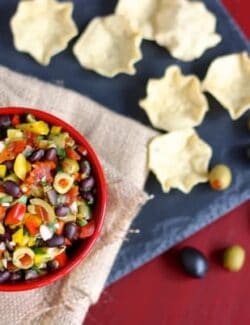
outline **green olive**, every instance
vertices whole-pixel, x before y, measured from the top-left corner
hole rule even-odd
[[[70,174],[73,174],[78,172],[80,168],[78,162],[74,160],[67,158],[65,159],[64,159],[62,163],[63,171]]]
[[[231,185],[232,181],[232,173],[229,167],[225,165],[221,164],[219,165],[217,165],[210,171],[209,176],[209,182],[212,189],[220,191],[227,189]]]
[[[226,248],[223,254],[223,267],[232,272],[236,272],[240,270],[243,266],[245,261],[245,250],[239,245],[234,245],[230,247]]]

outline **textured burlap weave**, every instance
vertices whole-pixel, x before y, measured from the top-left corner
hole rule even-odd
[[[0,293],[0,324],[47,324],[51,325],[55,324],[66,325],[81,324],[91,304],[97,301],[128,229],[141,207],[148,200],[143,188],[147,173],[146,166],[146,144],[156,133],[136,122],[113,113],[91,100],[72,91],[61,88],[9,70],[0,66],[0,106],[21,106],[38,108],[49,112],[61,118],[71,124],[87,137],[100,156],[106,175],[108,186],[109,198],[105,224],[101,237],[86,260],[67,277],[47,287],[26,292],[12,293]]]

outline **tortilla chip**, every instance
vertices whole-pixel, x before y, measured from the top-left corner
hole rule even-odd
[[[164,192],[168,192],[172,189],[177,189],[185,193],[189,193],[196,184],[201,183],[208,182],[208,169],[210,160],[212,156],[212,148],[207,143],[200,139],[194,129],[185,129],[158,136],[153,139],[149,145],[149,168],[156,176],[161,185]]]
[[[221,36],[215,33],[216,27],[216,19],[215,15],[208,11],[203,3],[195,1],[179,0],[162,0],[162,1],[155,16],[155,38],[157,43],[169,50],[172,56],[183,61],[189,61],[201,57],[206,50],[215,46],[221,41]]]
[[[143,38],[150,40],[154,40],[154,32],[153,21],[155,12],[156,12],[159,0],[119,0],[116,9],[116,13],[126,16],[133,23],[136,28],[140,30],[143,34]]]
[[[34,0],[32,1],[20,1],[15,14],[12,18],[10,24],[14,39],[14,45],[17,50],[23,52],[30,54],[38,62],[43,65],[48,65],[52,57],[56,54],[67,48],[68,42],[78,33],[77,28],[72,18],[73,4],[70,2],[65,2],[61,3],[54,0]]]
[[[172,131],[180,129],[195,127],[201,124],[208,109],[208,102],[201,90],[201,84],[199,79],[195,75],[183,76],[179,67],[174,65],[166,69],[165,76],[161,79],[150,79],[147,86],[147,97],[139,102],[139,104],[145,111],[154,127],[160,129],[167,131]]]
[[[229,113],[232,119],[235,120],[241,117],[250,107],[250,58],[246,52],[241,52],[243,53],[232,54],[220,57],[214,60],[208,69],[207,74],[203,83],[203,89],[213,95]]]
[[[126,17],[119,15],[110,15],[105,17],[98,17],[93,19],[89,24],[75,45],[73,50],[75,55],[82,66],[88,69],[93,70],[102,75],[108,77],[112,77],[120,73],[126,73],[132,76],[136,72],[134,64],[143,57],[140,48],[142,40],[142,36],[140,32],[134,28],[130,22]]]

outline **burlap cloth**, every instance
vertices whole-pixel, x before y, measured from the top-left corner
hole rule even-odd
[[[98,153],[101,159],[107,179],[109,199],[105,223],[101,238],[97,243],[88,258],[67,277],[47,287],[24,292],[12,293],[0,293],[0,324],[42,324],[51,325],[55,324],[66,325],[81,324],[88,310],[89,306],[97,301],[128,229],[141,207],[148,200],[143,188],[147,173],[146,166],[146,146],[149,140],[154,136],[155,132],[129,119],[119,116],[87,98],[76,93],[11,71],[4,67],[0,67],[0,106],[18,106],[33,107],[45,110],[61,118],[71,124],[87,137]]]

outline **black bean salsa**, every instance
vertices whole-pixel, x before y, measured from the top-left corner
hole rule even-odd
[[[76,241],[94,235],[95,225],[92,215],[91,209],[95,202],[95,180],[92,174],[92,169],[88,159],[88,153],[84,147],[76,143],[72,137],[59,126],[52,125],[29,114],[0,116],[0,283],[7,282],[33,279],[59,268],[67,262],[71,249]]]

